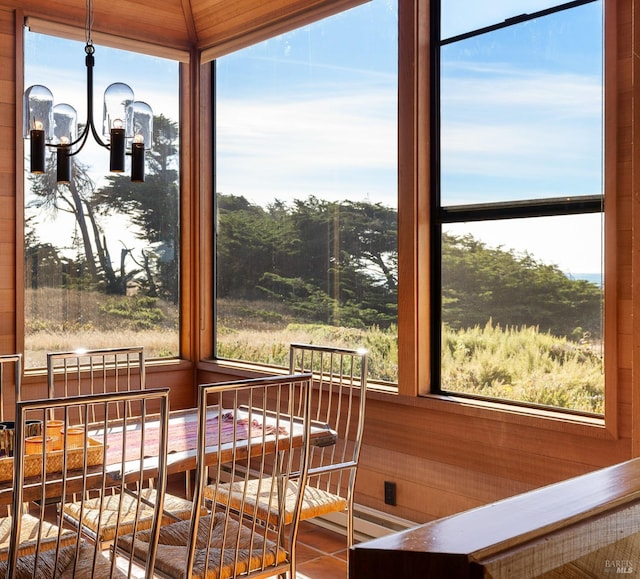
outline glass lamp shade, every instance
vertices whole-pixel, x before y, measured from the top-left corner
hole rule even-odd
[[[54,143],[67,145],[75,141],[77,137],[77,112],[73,107],[67,104],[58,104],[53,108],[54,126]]]
[[[136,142],[142,142],[147,149],[151,148],[153,144],[153,112],[150,106],[146,103],[142,101],[135,101],[134,104],[134,123],[133,121],[134,129],[133,136]]]
[[[124,129],[126,136],[133,136],[133,114],[134,94],[131,88],[127,85],[123,83],[113,83],[107,87],[104,93],[103,126],[103,135],[106,139],[111,140],[111,133],[112,129]]]
[[[53,137],[53,96],[50,90],[46,87],[42,85],[32,85],[24,92],[24,138],[31,138],[33,130],[44,131],[44,139],[49,142]]]

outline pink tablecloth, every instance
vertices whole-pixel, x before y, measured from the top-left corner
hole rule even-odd
[[[170,420],[168,440],[168,453],[174,453],[197,449],[197,431],[198,421],[195,413],[180,418]],[[123,431],[107,432],[106,443],[108,447],[106,455],[106,464],[114,464],[122,461],[123,439]],[[158,456],[159,429],[158,422],[150,421],[144,427],[144,457]],[[124,444],[126,448],[126,461],[140,459],[142,427],[138,425],[135,429],[127,430]],[[245,440],[263,435],[263,426],[255,419],[250,430],[248,419],[237,419],[235,423],[235,436],[237,440]],[[222,443],[231,443],[234,439],[234,423],[233,416],[229,413],[224,413],[222,421],[222,431],[219,436]],[[206,441],[208,446],[216,445],[218,441],[218,427],[219,421],[217,415],[207,420],[207,428]],[[264,434],[271,434],[275,433],[275,428],[269,425]],[[281,429],[281,434],[286,434],[285,430]],[[96,438],[102,442],[101,435]]]

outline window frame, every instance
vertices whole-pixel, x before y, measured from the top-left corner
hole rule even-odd
[[[206,68],[207,74],[210,78],[207,93],[211,103],[210,126],[211,142],[207,143],[208,151],[205,157],[210,159],[212,169],[210,179],[212,184],[210,198],[207,202],[211,204],[213,215],[207,233],[211,248],[207,264],[211,272],[210,289],[206,298],[209,304],[207,319],[211,329],[206,339],[210,353],[201,361],[216,368],[223,368],[233,374],[244,375],[247,369],[251,372],[271,372],[283,369],[279,366],[274,366],[264,363],[234,358],[219,357],[217,350],[217,327],[218,311],[217,278],[217,211],[216,194],[218,187],[216,180],[218,160],[216,154],[216,119],[217,115],[216,96],[216,63],[219,58],[256,44],[242,37],[230,47],[223,43],[220,47],[213,47],[202,52],[201,56],[202,68]],[[256,43],[264,41],[298,29],[302,29],[335,15],[365,4],[371,0],[343,0],[344,8],[338,9],[336,4],[329,12],[321,12],[309,19],[301,26],[297,19],[292,19],[282,28],[265,37],[263,33],[256,39]],[[370,377],[368,384],[375,384],[380,391],[397,393],[397,383],[372,380]],[[395,209],[399,218],[399,206]],[[402,0],[397,0],[399,5]]]
[[[432,337],[433,313],[431,308],[433,243],[432,173],[435,169],[432,156],[432,131],[437,128],[437,120],[432,113],[434,95],[437,85],[433,77],[432,44],[433,3],[416,0],[399,0],[399,104],[398,115],[399,187],[399,304],[398,320],[399,365],[398,400],[409,405],[441,412],[478,416],[551,430],[569,431],[581,436],[609,439],[619,438],[617,373],[618,327],[617,315],[616,202],[618,114],[617,27],[617,11],[615,2],[604,0],[604,184],[606,203],[604,218],[605,288],[604,352],[605,358],[605,414],[600,418],[514,404],[507,401],[472,399],[450,394],[439,394],[432,386]]]
[[[399,404],[410,409],[421,409],[444,414],[457,414],[504,423],[603,440],[619,439],[617,375],[618,326],[616,228],[617,142],[619,126],[625,120],[618,118],[617,8],[615,2],[604,0],[605,21],[604,40],[604,139],[605,195],[607,203],[604,220],[605,266],[605,415],[598,418],[518,405],[502,401],[486,401],[433,393],[431,387],[431,326],[433,322],[430,304],[431,286],[431,173],[433,169],[431,158],[432,99],[434,88],[431,75],[430,0],[398,0],[398,277],[398,356],[399,364],[397,389],[382,388],[370,383],[367,395],[381,404]],[[210,172],[201,191],[200,203],[211,212],[198,213],[209,250],[201,253],[201,270],[206,276],[205,286],[209,289],[198,299],[208,313],[200,333],[203,346],[199,370],[204,377],[259,375],[274,369],[212,358],[212,327],[213,245],[212,178]],[[203,129],[199,158],[204,170],[211,171],[213,155],[211,116],[204,109],[200,117]],[[203,83],[200,90],[203,102],[211,98],[211,87]],[[207,76],[210,68],[201,66],[201,74]]]
[[[604,195],[595,195],[522,200],[447,206],[442,205],[441,196],[440,163],[440,143],[441,133],[439,121],[432,124],[432,159],[435,169],[432,174],[431,191],[432,213],[434,217],[433,227],[432,262],[432,287],[440,289],[431,293],[431,306],[434,313],[431,342],[434,363],[432,367],[432,392],[438,394],[452,394],[465,397],[479,397],[461,392],[449,392],[442,389],[441,376],[442,279],[442,227],[447,224],[474,221],[501,220],[522,218],[594,213],[604,211]],[[435,85],[432,113],[435,119],[440,117],[440,51],[444,46],[530,21],[535,19],[580,7],[598,0],[575,0],[567,3],[562,3],[546,9],[516,16],[499,23],[483,27],[444,39],[440,39],[439,13],[432,21],[431,34],[435,41],[432,45],[433,81]],[[442,0],[434,2],[435,12],[439,10]],[[498,398],[480,397],[489,400],[503,400]],[[503,402],[521,404],[516,401],[504,400]]]
[[[181,370],[191,367],[189,360],[195,358],[194,342],[190,334],[190,326],[187,322],[195,310],[191,300],[185,294],[185,288],[191,287],[189,268],[184,267],[193,251],[192,236],[188,233],[192,228],[193,216],[188,215],[194,205],[189,201],[194,194],[193,183],[187,170],[191,156],[192,136],[191,124],[197,125],[192,116],[192,110],[198,111],[198,106],[194,107],[190,87],[196,85],[197,72],[194,67],[195,51],[154,44],[146,41],[127,38],[96,30],[92,35],[96,45],[174,61],[178,68],[178,80],[177,91],[179,103],[178,119],[179,131],[178,143],[179,151],[178,157],[179,173],[178,225],[180,230],[180,250],[178,270],[179,303],[178,354],[174,357],[146,359],[146,365],[161,368],[170,365]],[[82,28],[49,20],[46,15],[17,10],[15,21],[16,85],[16,127],[22,127],[24,82],[24,30],[28,27],[31,32],[86,43],[86,31]],[[22,136],[22,131],[18,129],[16,139],[16,268],[16,300],[17,312],[24,312],[25,269],[24,264],[24,240],[25,216],[24,212],[25,194],[24,179],[25,169],[24,160],[25,140]],[[23,314],[16,316],[16,350],[25,352],[26,320]],[[30,368],[24,367],[25,378],[30,382],[42,375],[46,368],[38,366]]]

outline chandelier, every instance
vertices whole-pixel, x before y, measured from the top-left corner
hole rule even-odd
[[[87,0],[85,59],[87,78],[87,119],[79,136],[76,110],[70,104],[55,104],[51,91],[43,85],[32,85],[24,92],[24,137],[30,140],[30,173],[41,174],[45,172],[45,151],[48,146],[56,151],[57,183],[68,183],[71,178],[71,158],[79,153],[86,143],[90,132],[98,144],[110,151],[110,172],[120,173],[125,171],[125,155],[131,155],[131,182],[143,182],[145,149],[151,147],[153,131],[153,113],[151,107],[144,102],[135,100],[134,91],[126,84],[117,82],[108,86],[104,93],[102,139],[95,126],[93,115],[93,87],[94,47],[91,36],[93,14],[92,0]]]

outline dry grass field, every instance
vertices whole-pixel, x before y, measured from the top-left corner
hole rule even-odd
[[[603,411],[603,366],[601,353],[594,345],[578,343],[539,332],[534,328],[501,328],[488,324],[483,328],[471,328],[455,332],[447,330],[443,333],[442,390],[486,397],[508,399],[599,414]],[[25,367],[30,368],[45,366],[47,352],[88,348],[144,345],[147,359],[179,357],[179,326],[177,306],[146,298],[109,296],[96,292],[43,289],[27,291],[25,296],[26,328]],[[351,328],[314,323],[302,323],[282,303],[267,301],[219,300],[217,315],[217,357],[287,367],[290,343],[309,343],[351,348],[363,347],[369,351],[369,380],[396,384],[398,373],[397,328]]]
[[[147,359],[179,356],[178,312],[176,306],[157,300],[142,299],[134,297],[111,296],[96,292],[46,288],[25,291],[25,364],[27,368],[42,367],[46,365],[46,353],[51,351],[144,345]]]

